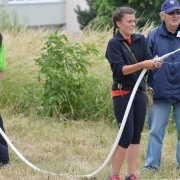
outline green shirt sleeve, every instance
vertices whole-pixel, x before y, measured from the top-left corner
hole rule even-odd
[[[5,57],[4,42],[3,41],[0,49],[0,71],[2,71],[6,70],[6,66]]]

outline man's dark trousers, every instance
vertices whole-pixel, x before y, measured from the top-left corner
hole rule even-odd
[[[5,164],[9,163],[9,156],[7,143],[1,134],[0,135],[0,164]],[[0,115],[0,128],[5,132],[3,124],[3,121]]]

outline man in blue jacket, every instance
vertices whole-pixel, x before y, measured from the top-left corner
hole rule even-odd
[[[177,52],[165,59],[163,66],[159,69],[155,69],[149,72],[148,81],[149,85],[153,88],[155,93],[153,98],[154,104],[152,108],[148,110],[149,137],[147,150],[146,161],[147,164],[144,166],[144,170],[158,170],[161,164],[162,148],[163,140],[165,133],[166,128],[168,124],[169,119],[169,115],[172,107],[173,116],[176,124],[177,129],[178,139],[176,151],[177,164],[177,169],[180,169],[180,52]],[[163,22],[159,27],[150,32],[147,38],[148,45],[154,58],[155,55],[161,56],[165,54],[176,50],[180,48],[180,6],[178,0],[166,0],[161,6],[160,16]]]

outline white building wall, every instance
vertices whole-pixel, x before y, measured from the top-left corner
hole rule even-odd
[[[89,8],[87,4],[86,0],[66,0],[66,16],[65,14],[66,20],[66,30],[71,31],[74,33],[79,33],[80,31],[79,24],[77,20],[77,15],[74,10],[75,9],[77,9],[77,5],[79,5],[80,6],[82,10],[88,9]]]
[[[78,4],[80,6],[82,10],[88,9],[89,8],[87,4],[86,0],[33,0],[10,0],[8,3],[8,0],[0,0],[0,10],[5,9],[9,14],[13,11],[17,12],[20,23],[24,24],[24,20],[27,20],[26,25],[31,26],[45,26],[62,25],[64,28],[64,30],[70,31],[74,33],[78,33],[81,31],[79,27],[79,24],[77,20],[77,15],[74,10],[75,9],[76,9]]]
[[[58,1],[46,1],[46,3],[35,1],[13,1],[3,0],[1,4],[0,10],[2,9],[6,10],[6,12],[10,14],[14,11],[16,11],[18,15],[18,19],[20,24],[23,24],[27,26],[43,26],[50,25],[48,26],[57,25],[63,25],[66,23],[65,20],[65,15],[66,3],[60,0]]]

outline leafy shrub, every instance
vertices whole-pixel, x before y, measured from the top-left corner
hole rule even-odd
[[[42,105],[44,113],[49,116],[58,115],[62,113],[69,113],[73,115],[77,108],[83,106],[84,102],[79,102],[79,100],[85,92],[88,87],[90,81],[96,79],[88,76],[86,67],[91,65],[86,59],[87,56],[91,54],[96,54],[99,52],[95,48],[93,44],[87,43],[89,44],[83,43],[82,45],[78,42],[73,43],[69,41],[65,34],[59,35],[55,32],[50,34],[51,35],[44,37],[48,40],[42,50],[43,52],[39,58],[35,59],[36,64],[40,67],[40,71],[44,76],[43,90],[42,97]],[[39,76],[39,80],[42,81],[41,76]]]

